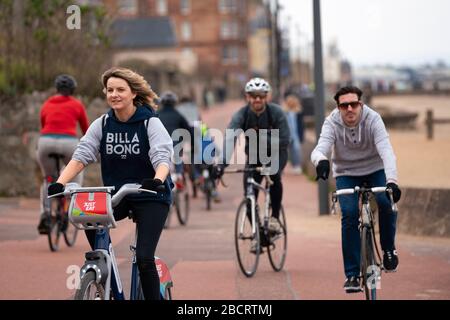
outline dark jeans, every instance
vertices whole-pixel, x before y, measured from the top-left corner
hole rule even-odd
[[[138,234],[136,246],[136,258],[143,290],[144,296],[146,300],[160,300],[160,282],[154,259],[155,251],[165,222],[168,214],[169,208],[167,204],[151,201],[132,201],[124,199],[119,204],[114,210],[114,216],[117,221],[121,220],[129,216],[131,211],[137,224]],[[87,230],[86,235],[92,248],[94,247],[95,235],[95,230]]]
[[[359,213],[358,198],[356,194],[354,195],[343,195],[338,197],[342,213],[342,246],[345,274],[347,277],[358,276],[360,272],[360,252],[361,248],[359,227]],[[378,210],[380,234],[380,241],[382,250],[391,250],[395,249],[395,239],[397,215],[392,212],[391,203],[385,193],[377,193],[376,200],[378,206]],[[341,176],[336,178],[336,189],[352,188],[356,186],[362,186],[365,181],[371,187],[386,186],[386,179],[384,170],[380,170],[366,176]]]
[[[281,179],[283,171],[287,163],[288,156],[287,151],[283,152],[280,152],[279,165],[279,169],[277,173],[269,176],[272,179],[273,183],[270,190],[270,195],[272,211],[272,216],[278,219],[281,208],[282,199],[283,191],[282,179]],[[263,180],[263,176],[255,172],[244,172],[243,179],[244,193],[247,197],[247,190],[246,186],[248,177],[253,175],[253,177],[258,184]],[[258,198],[259,190],[254,188],[255,196],[256,200]],[[251,220],[250,213],[250,208],[248,208],[247,212],[249,215],[249,220]],[[253,165],[252,166],[246,164],[246,168],[253,167],[257,167]]]

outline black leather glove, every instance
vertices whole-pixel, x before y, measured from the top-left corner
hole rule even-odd
[[[386,187],[391,189],[393,192],[392,191],[393,199],[394,203],[396,203],[400,200],[401,196],[401,191],[397,184],[390,182],[391,183],[387,183]],[[390,198],[390,196],[388,191],[386,191],[386,193],[389,200]]]
[[[219,179],[223,176],[225,168],[225,165],[221,164],[220,164],[213,166],[212,174],[214,179]]]
[[[330,170],[330,164],[328,160],[320,160],[316,168],[317,178],[316,176],[316,181],[318,181],[320,179],[327,180],[329,176]]]
[[[64,192],[65,187],[64,186],[63,184],[59,183],[53,183],[48,186],[48,196],[49,196]],[[61,196],[62,198],[62,195]]]
[[[165,190],[165,186],[163,182],[159,179],[154,179],[146,178],[145,180],[144,178],[141,184],[143,186],[140,188],[150,190],[157,192],[164,192]]]

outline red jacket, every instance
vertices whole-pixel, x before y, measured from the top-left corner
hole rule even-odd
[[[89,126],[89,123],[84,105],[78,100],[70,96],[55,95],[49,98],[43,105],[40,113],[41,125],[41,134],[59,134],[68,135],[76,137],[77,135],[77,122],[79,123],[83,134],[85,134]]]

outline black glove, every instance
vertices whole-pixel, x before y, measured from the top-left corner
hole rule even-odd
[[[163,182],[159,179],[155,179],[145,178],[147,179],[143,179],[141,188],[158,192],[164,192],[165,190],[165,186]]]
[[[329,175],[330,169],[330,164],[328,160],[320,160],[316,168],[317,178],[316,176],[316,181],[318,181],[320,179],[327,180]]]
[[[64,192],[65,187],[64,186],[63,184],[59,183],[53,183],[48,186],[48,196],[49,196]],[[62,198],[62,195],[61,196]]]
[[[225,168],[225,165],[221,164],[219,164],[214,166],[212,171],[212,175],[214,179],[219,179],[223,176]]]
[[[387,183],[386,187],[391,189],[393,192],[392,191],[393,199],[394,203],[396,203],[400,200],[401,196],[401,191],[397,184],[390,182],[391,183]],[[386,191],[386,193],[389,200],[390,198],[390,196],[388,191]]]

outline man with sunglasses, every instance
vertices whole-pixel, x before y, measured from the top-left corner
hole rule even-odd
[[[246,133],[245,151],[246,155],[246,167],[255,167],[261,165],[260,152],[260,147],[270,147],[276,146],[278,153],[274,150],[268,150],[271,161],[270,163],[271,169],[274,174],[270,176],[274,183],[271,187],[270,193],[272,209],[272,216],[269,222],[269,229],[275,232],[279,231],[281,227],[278,220],[281,207],[283,189],[282,187],[281,174],[287,162],[288,156],[288,148],[290,141],[290,133],[287,120],[280,106],[273,103],[268,102],[271,89],[270,85],[263,78],[253,78],[245,85],[245,93],[247,105],[243,107],[234,114],[230,123],[227,128],[223,150],[223,164],[215,165],[214,174],[218,179],[222,176],[225,168],[229,163],[231,156],[232,150],[227,150],[227,146],[234,146],[237,136],[229,133],[240,129],[248,133],[248,129],[253,129],[259,139],[267,139],[265,144],[258,140],[254,145],[250,145],[250,139]],[[246,194],[246,182],[248,175],[252,174],[255,180],[260,183],[262,176],[255,173],[244,173],[244,191]],[[274,130],[278,130],[278,139],[272,134]],[[251,160],[256,158],[256,162]]]
[[[347,86],[338,90],[334,97],[338,107],[325,119],[318,143],[311,155],[311,160],[316,168],[317,176],[316,180],[321,179],[325,180],[329,177],[330,168],[329,157],[332,152],[333,175],[336,179],[336,189],[352,188],[366,183],[370,186],[386,186],[392,189],[394,202],[398,202],[401,196],[401,192],[398,186],[396,159],[386,128],[380,115],[360,101],[363,93],[359,88],[352,86]],[[342,245],[344,265],[346,280],[344,284],[344,290],[348,293],[360,291],[359,275],[360,265],[360,251],[359,216],[358,199],[356,195],[339,196],[339,202],[342,213]],[[379,210],[380,242],[383,252],[383,264],[386,272],[395,272],[398,265],[398,257],[395,246],[395,237],[397,216],[392,211],[389,194],[377,194],[376,199]]]

